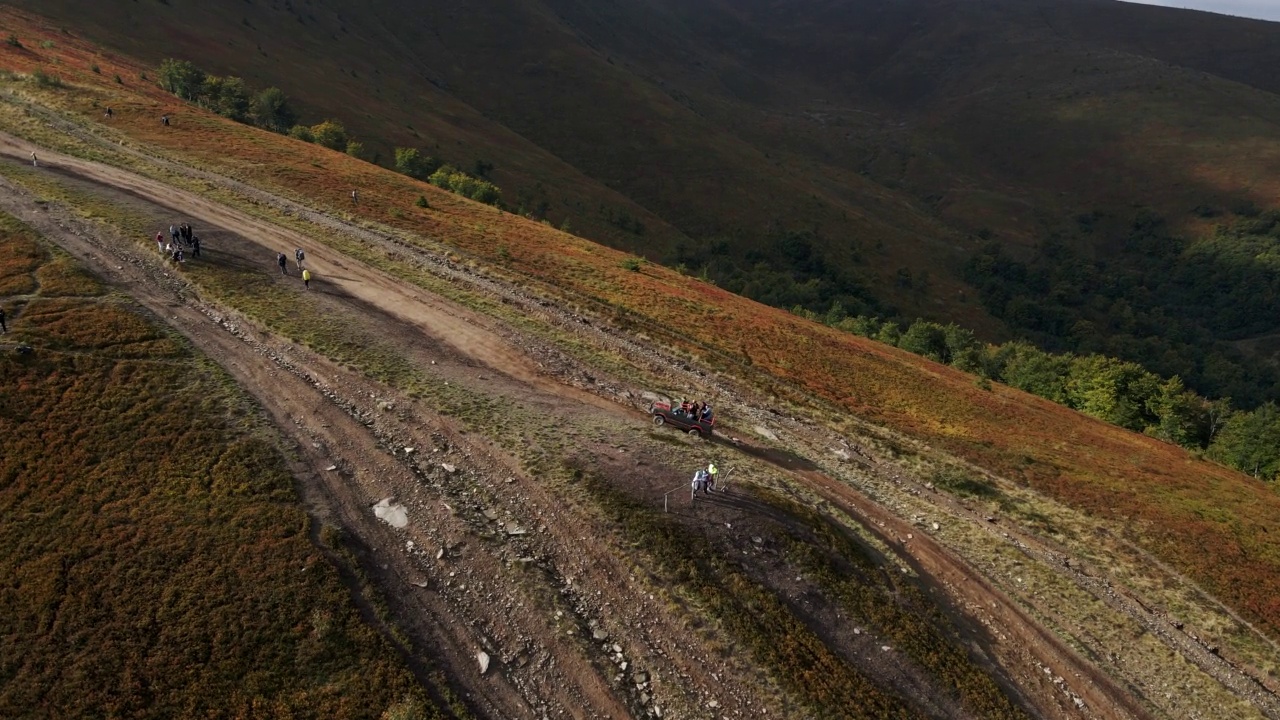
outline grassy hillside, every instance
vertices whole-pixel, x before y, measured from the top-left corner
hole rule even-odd
[[[232,388],[221,370],[104,288],[68,257],[54,253],[38,238],[7,216],[0,218],[0,291],[11,331],[0,342],[0,371],[7,385],[0,402],[0,428],[5,450],[0,460],[0,540],[7,549],[0,562],[6,580],[0,592],[0,712],[9,718],[110,716],[377,717],[397,705],[437,717],[420,686],[385,639],[362,621],[326,552],[309,541],[310,521],[298,506],[292,478],[255,408]],[[26,357],[13,350],[22,342],[39,349]]]
[[[985,391],[970,376],[890,348],[826,328],[653,265],[630,266],[619,253],[370,166],[345,155],[315,149],[195,111],[182,111],[176,132],[152,121],[161,111],[179,107],[157,89],[118,88],[108,79],[78,67],[73,47],[60,50],[68,74],[92,87],[93,91],[50,91],[49,98],[95,123],[107,101],[124,108],[114,130],[201,164],[350,213],[344,189],[358,184],[367,198],[354,213],[424,237],[439,238],[462,254],[573,299],[594,304],[628,326],[659,338],[723,370],[760,378],[784,401],[794,389],[815,395],[828,403],[835,424],[845,412],[885,425],[1090,512],[1130,522],[1131,540],[1184,572],[1276,637],[1280,626],[1280,555],[1267,539],[1269,518],[1280,512],[1280,499],[1266,484],[1193,457],[1173,446],[1116,428],[1000,385]],[[430,209],[415,207],[414,200],[423,193],[430,198]],[[62,142],[58,135],[43,134],[45,142]],[[1204,547],[1222,548],[1210,556]]]

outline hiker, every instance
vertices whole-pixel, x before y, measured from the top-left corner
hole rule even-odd
[[[711,492],[715,488],[718,470],[712,461],[706,468],[707,478],[707,492]]]
[[[170,224],[169,232],[172,239],[173,244],[177,244],[179,240],[180,236],[178,229],[174,226]]]
[[[302,272],[302,277],[304,284],[305,289],[309,290],[309,284],[311,277],[309,270],[304,269]]]
[[[175,246],[172,253],[172,258],[175,262],[180,263],[184,261],[183,250],[179,247]]]
[[[200,239],[196,236],[193,235],[191,239],[192,241],[192,257],[200,257]]]
[[[0,334],[7,334],[6,315],[4,309],[0,306]]]
[[[351,197],[354,205],[358,204],[358,190],[354,189],[351,192]]]
[[[278,253],[277,263],[283,275],[287,275],[287,261],[286,257],[284,253]]]
[[[692,490],[691,495],[691,499],[695,498],[698,491],[707,492],[707,487],[708,475],[706,469],[700,468],[695,473],[691,485]]]
[[[299,270],[302,270],[303,262],[305,259],[305,255],[304,251],[300,248],[296,248],[295,251],[294,256]]]
[[[157,232],[156,237],[157,246],[158,252],[164,252],[163,233],[161,232]]]
[[[32,150],[31,155],[32,163],[33,167],[38,167],[38,162],[36,153]]]
[[[108,106],[105,111],[105,116],[108,120],[109,119],[113,118],[113,112],[112,108]]]
[[[162,126],[168,127],[170,124],[169,116],[166,114],[162,116]]]

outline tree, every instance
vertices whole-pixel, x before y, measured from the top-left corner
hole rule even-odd
[[[948,363],[964,372],[980,372],[984,369],[983,364],[984,357],[983,346],[972,331],[952,323],[943,328],[947,359]]]
[[[922,320],[917,320],[909,326],[899,339],[897,344],[900,348],[938,362],[947,362],[949,356],[944,328],[936,323],[929,322]]]
[[[252,120],[255,125],[279,133],[284,133],[296,123],[297,115],[289,105],[288,99],[280,88],[270,87],[261,91],[254,97],[252,105]]]
[[[1066,385],[1067,404],[1083,413],[1132,430],[1142,431],[1157,420],[1148,410],[1148,402],[1160,393],[1160,379],[1137,364],[1099,355],[1091,355],[1074,359],[1071,363]]]
[[[1157,394],[1146,401],[1148,412],[1155,416],[1156,423],[1146,428],[1145,432],[1162,440],[1186,447],[1201,447],[1208,440],[1210,420],[1209,403],[1198,395],[1186,389],[1180,377],[1174,376],[1161,385]]]
[[[1207,452],[1210,457],[1255,477],[1271,481],[1280,480],[1280,411],[1274,403],[1268,403],[1251,412],[1238,412],[1228,419]]]
[[[989,375],[1011,386],[1061,404],[1066,404],[1066,381],[1072,359],[1071,355],[1053,355],[1044,352],[1025,342],[1011,342],[1001,346],[992,358]]]
[[[314,136],[310,127],[303,125],[295,125],[289,129],[288,134],[290,137],[307,142],[311,143],[315,141]]]
[[[365,147],[363,143],[353,139],[349,139],[344,152],[349,155],[358,159],[365,159]]]
[[[896,346],[901,336],[901,332],[898,324],[893,322],[888,322],[881,326],[877,332],[875,339],[883,343]]]
[[[421,180],[426,180],[441,167],[441,163],[433,157],[423,155],[415,148],[408,148],[396,147],[395,152],[395,167],[397,171],[407,176]]]
[[[311,130],[315,143],[324,147],[341,152],[345,151],[349,138],[344,126],[338,121],[330,119],[312,126]]]
[[[204,78],[202,104],[214,112],[239,122],[245,122],[249,119],[251,98],[248,90],[241,78],[231,76],[225,77],[210,75]]]
[[[170,59],[164,59],[161,64],[158,76],[161,87],[178,97],[192,102],[200,98],[205,80],[205,73],[189,61]]]

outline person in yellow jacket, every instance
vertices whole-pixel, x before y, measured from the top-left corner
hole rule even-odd
[[[304,282],[304,287],[309,290],[309,284],[311,276],[309,269],[304,269],[302,272],[302,278]]]
[[[707,487],[708,491],[715,489],[716,485],[718,469],[716,467],[713,462],[708,464],[706,471],[708,479],[707,482]]]

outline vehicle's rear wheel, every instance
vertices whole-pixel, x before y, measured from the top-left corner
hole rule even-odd
[[[653,424],[656,426],[660,426],[664,424],[665,420],[663,416],[659,415],[653,415]]]
[[[695,438],[701,438],[701,431],[697,428],[693,428],[688,431],[689,435]]]

